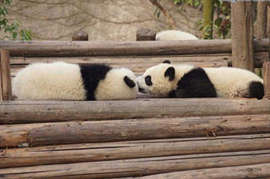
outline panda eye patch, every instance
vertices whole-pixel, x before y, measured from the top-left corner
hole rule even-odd
[[[150,77],[149,75],[145,77],[145,81],[146,85],[151,86],[152,85],[151,76]]]

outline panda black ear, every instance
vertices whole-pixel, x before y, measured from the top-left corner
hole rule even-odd
[[[165,60],[161,63],[164,63],[171,64],[171,61],[169,60]]]
[[[164,76],[167,77],[169,77],[169,81],[170,81],[174,80],[175,76],[175,71],[174,67],[169,67],[165,72]]]
[[[135,82],[132,80],[127,76],[125,76],[124,79],[124,81],[128,87],[133,88],[136,86]]]

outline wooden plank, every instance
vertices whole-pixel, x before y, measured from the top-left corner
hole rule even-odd
[[[232,28],[232,66],[247,69],[251,71],[255,70],[254,69],[254,64],[253,55],[254,51],[253,46],[253,19],[252,2],[240,1],[238,1],[231,4],[231,8]]]
[[[178,178],[185,179],[192,179],[196,178],[203,179],[219,179],[223,178],[230,179],[247,179],[245,178],[254,179],[263,179],[270,178],[270,164],[268,163],[266,164],[251,165],[243,166],[236,166],[220,168],[207,169],[193,170],[189,171],[177,172],[172,173],[155,175],[142,177],[137,177],[133,179],[180,179]]]
[[[130,100],[122,101],[12,101],[0,103],[0,124],[26,123],[71,121],[111,119],[151,118],[199,116],[241,115],[250,114],[270,114],[270,101],[251,99],[225,99],[219,98],[187,99],[175,99],[161,98],[151,99],[147,98],[147,99]]]
[[[144,119],[144,120],[133,119],[123,120],[99,121],[75,122],[44,123],[36,124],[6,125],[0,125],[0,138],[1,140],[0,147],[5,148],[5,147],[30,146],[38,146],[64,144],[71,144],[95,142],[107,142],[133,140],[157,139],[183,137],[219,136],[224,135],[234,135],[247,134],[266,133],[270,132],[270,115],[243,115],[239,116],[223,116],[201,117],[179,118]]]
[[[2,98],[4,100],[11,100],[12,95],[11,88],[11,84],[10,69],[9,56],[9,52],[7,50],[1,49],[1,56],[0,60],[1,70],[0,72],[1,76]]]
[[[11,56],[15,56],[48,57],[54,57],[85,56],[147,56],[156,55],[163,56],[172,55],[195,54],[206,54],[227,53],[231,53],[231,40],[188,40],[186,41],[127,41],[123,42],[117,41],[90,41],[86,42],[78,41],[0,41],[0,48],[5,48],[10,50]],[[262,40],[254,42],[256,52],[260,52],[267,51],[269,46],[267,38]]]
[[[247,135],[220,137],[187,138],[179,139],[145,140],[133,141],[115,142],[97,143],[77,144],[50,146],[14,149],[5,149],[0,152],[0,168],[28,166],[50,164],[65,164],[79,162],[87,162],[113,160],[152,157],[194,154],[227,152],[246,151],[270,149],[270,134],[257,134],[255,135]]]
[[[247,165],[253,165],[248,167],[248,172],[242,168],[243,172],[250,177],[254,176],[259,177],[270,176],[270,153],[269,151],[256,151],[252,152],[243,152],[227,153],[207,154],[191,155],[150,158],[135,159],[129,160],[120,160],[100,162],[88,162],[69,164],[45,165],[30,167],[0,169],[0,176],[4,179],[35,179],[39,178],[60,179],[87,179],[110,178],[134,176],[139,176],[164,173],[187,170],[191,170],[192,171],[180,172],[179,174],[184,173],[177,176],[192,176],[193,172],[192,169],[197,169],[214,168],[215,172],[208,171],[208,176],[215,173],[219,174],[224,168],[219,169],[215,167],[226,167],[230,166],[231,171],[227,169],[226,172],[222,172],[224,176],[231,176],[237,175],[231,173],[235,173],[240,169],[235,166]],[[201,178],[199,174],[196,178]],[[242,167],[247,168],[247,166]],[[229,178],[231,177],[224,177]]]

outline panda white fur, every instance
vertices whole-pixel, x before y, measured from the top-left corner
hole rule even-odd
[[[167,31],[162,31],[157,33],[156,36],[156,40],[161,40],[159,41],[168,40],[198,40],[198,38],[192,34],[185,32],[177,30],[165,30]]]
[[[241,97],[254,98],[261,99],[264,95],[264,91],[263,80],[255,74],[249,71],[242,69],[229,67],[209,68],[201,68],[195,67],[191,65],[174,65],[170,64],[170,61],[166,60],[161,64],[151,67],[145,71],[143,75],[137,78],[137,83],[139,87],[139,91],[144,93],[148,93],[158,97],[170,97],[187,98],[198,97],[196,98],[205,97]]]
[[[30,65],[18,72],[13,82],[13,90],[15,95],[20,99],[43,100],[104,100],[127,99],[131,99],[136,98],[137,91],[136,78],[133,72],[125,68],[112,68],[106,65],[100,64],[70,64],[63,62],[57,62],[53,63],[38,63]]]

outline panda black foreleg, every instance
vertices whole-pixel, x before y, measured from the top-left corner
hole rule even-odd
[[[217,97],[216,89],[208,77],[205,71],[201,68],[196,68],[187,73],[178,81],[177,88],[173,93],[174,97],[179,98],[193,98],[212,97]]]

